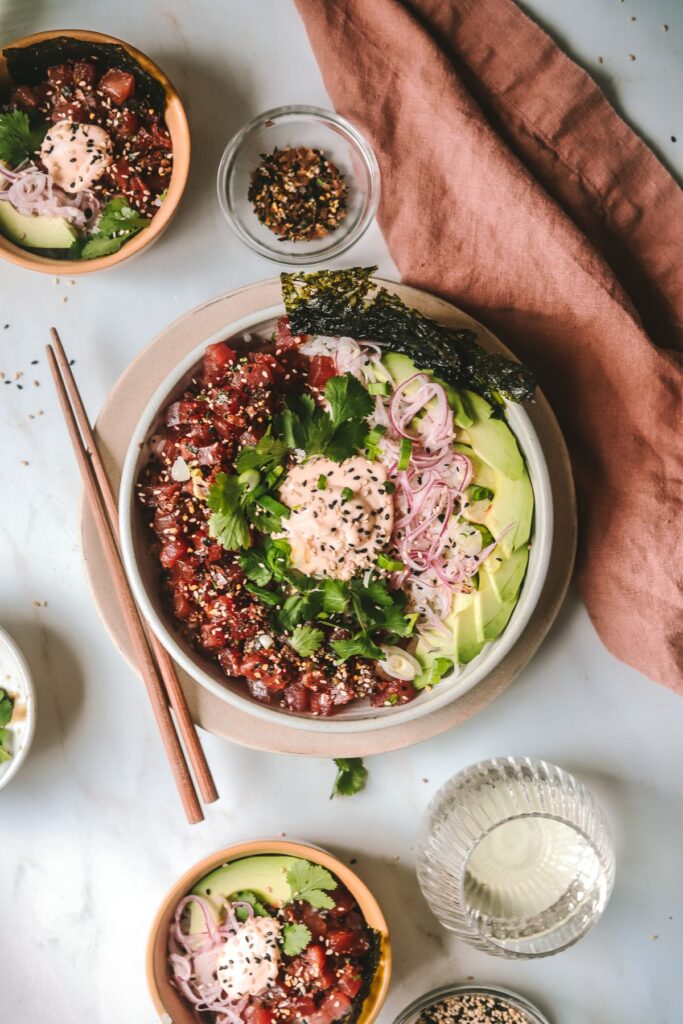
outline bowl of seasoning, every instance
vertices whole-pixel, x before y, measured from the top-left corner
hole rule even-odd
[[[508,990],[497,986],[448,985],[431,991],[417,999],[402,1011],[395,1020],[395,1024],[551,1024],[540,1010],[523,997]]]
[[[217,182],[219,203],[227,220],[239,238],[256,253],[272,261],[286,264],[309,265],[334,257],[345,251],[363,235],[375,216],[380,196],[380,173],[376,158],[368,142],[356,127],[335,113],[321,108],[305,106],[286,106],[266,111],[244,126],[228,144],[220,163]]]

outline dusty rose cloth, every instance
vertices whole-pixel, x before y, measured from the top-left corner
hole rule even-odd
[[[573,460],[580,504],[579,584],[593,622],[607,647],[618,657],[662,683],[683,692],[683,560],[681,519],[683,468],[682,368],[683,334],[683,194],[649,149],[619,118],[595,83],[509,0],[296,0],[335,107],[366,131],[380,160],[383,184],[379,222],[403,280],[451,299],[488,325],[535,369],[564,429]]]

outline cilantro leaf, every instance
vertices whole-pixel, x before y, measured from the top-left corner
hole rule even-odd
[[[20,164],[29,156],[38,150],[49,125],[45,124],[32,128],[27,113],[16,110],[8,113],[0,114],[0,159],[12,168]]]
[[[326,443],[325,454],[334,461],[341,462],[351,457],[364,447],[364,443],[367,432],[367,424],[363,421],[351,420],[337,427],[331,439]]]
[[[302,449],[307,451],[306,442],[316,408],[314,400],[308,393],[289,398],[287,407],[277,418],[275,422],[276,429],[281,435],[283,441],[289,449]]]
[[[367,432],[367,418],[373,408],[372,399],[360,382],[351,373],[330,378],[326,385],[325,396],[329,405],[329,412],[321,406],[316,404],[310,394],[303,394],[289,399],[287,406],[276,419],[275,430],[289,449],[302,449],[308,457],[319,454],[340,462],[364,448]]]
[[[113,254],[119,251],[131,235],[122,235],[118,237],[111,237],[104,235],[94,234],[83,246],[81,250],[81,259],[93,259]]]
[[[249,527],[241,505],[242,492],[236,477],[220,472],[208,491],[207,503],[212,512],[209,522],[209,534],[228,550],[236,550],[251,546],[251,537]]]
[[[323,584],[323,611],[328,614],[344,614],[348,606],[349,601],[348,588],[344,581],[335,579],[326,579]]]
[[[282,538],[274,539],[271,537],[265,537],[263,543],[266,561],[276,580],[282,580],[286,578],[286,574],[289,566],[291,553],[291,548],[288,542]]]
[[[97,232],[90,237],[81,250],[81,259],[92,259],[112,254],[120,250],[123,244],[145,227],[149,225],[150,220],[139,214],[124,197],[118,196],[110,200],[103,209],[100,218]]]
[[[286,924],[282,931],[283,941],[282,948],[285,955],[290,956],[295,956],[302,952],[310,943],[312,938],[312,934],[307,926],[303,924]]]
[[[319,865],[301,859],[295,861],[287,873],[287,878],[292,894],[292,901],[299,900],[305,901],[317,908],[333,909],[335,905],[334,901],[325,890],[333,890],[337,888],[337,882],[328,870]]]
[[[360,633],[350,639],[333,641],[330,644],[342,662],[353,656],[363,657],[378,660],[384,658],[384,653],[380,647],[365,633]]]
[[[366,586],[361,578],[354,578],[351,584],[353,592],[356,596],[360,597],[366,605],[374,606],[387,607],[393,606],[397,599],[397,591],[390,592],[386,580],[370,580]]]
[[[269,916],[268,912],[264,905],[254,893],[250,891],[241,891],[233,895],[231,902],[249,903],[252,907],[256,917],[260,917]],[[235,915],[238,921],[244,923],[249,917],[249,911],[244,907],[238,907],[235,911]]]
[[[319,648],[323,640],[323,634],[322,630],[306,625],[301,625],[295,628],[293,635],[288,640],[291,647],[302,657],[308,657],[315,653]]]
[[[0,728],[5,727],[11,720],[13,712],[14,702],[5,689],[0,689]]]
[[[337,758],[333,760],[337,768],[337,773],[331,794],[330,799],[336,796],[351,796],[364,789],[367,781],[368,771],[364,764],[363,758]]]
[[[374,408],[373,400],[367,391],[354,375],[350,373],[331,377],[327,382],[325,389],[325,396],[331,407],[331,417],[335,427],[349,420],[363,421],[371,414]]]
[[[140,230],[149,225],[150,220],[142,215],[131,205],[127,199],[121,196],[117,196],[108,201],[102,211],[98,225],[98,233],[107,236],[111,236],[123,230],[129,233]]]
[[[435,685],[453,668],[454,664],[452,659],[441,657],[437,657],[424,672],[415,679],[414,684],[417,689]]]
[[[283,630],[294,631],[299,624],[316,618],[322,608],[322,594],[319,590],[303,594],[299,593],[288,596],[276,614],[277,623]]]
[[[257,549],[250,549],[239,556],[238,561],[241,568],[247,578],[251,581],[262,587],[266,585],[271,581],[273,574],[271,569],[265,561],[264,551]]]
[[[239,453],[235,461],[235,466],[239,473],[252,469],[260,470],[266,472],[270,471],[283,462],[288,452],[287,445],[282,441],[266,434],[258,442],[256,446],[245,446]]]
[[[399,637],[404,637],[410,634],[411,629],[410,624],[404,614],[403,609],[395,605],[384,609],[381,619],[377,624],[382,629],[395,634]]]

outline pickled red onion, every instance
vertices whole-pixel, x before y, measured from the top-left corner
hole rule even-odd
[[[2,191],[2,198],[8,200],[17,211],[24,215],[40,215],[60,217],[66,220],[79,230],[84,230],[93,226],[100,212],[101,204],[95,193],[88,189],[71,196],[58,186],[54,185],[50,176],[40,171],[34,165],[30,165],[20,172],[14,174],[10,186]],[[9,179],[9,172],[3,170],[3,174]]]

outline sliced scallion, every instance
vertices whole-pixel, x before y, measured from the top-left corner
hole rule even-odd
[[[408,469],[412,452],[413,442],[407,438],[402,438],[400,444],[397,466],[398,471],[403,471]]]

